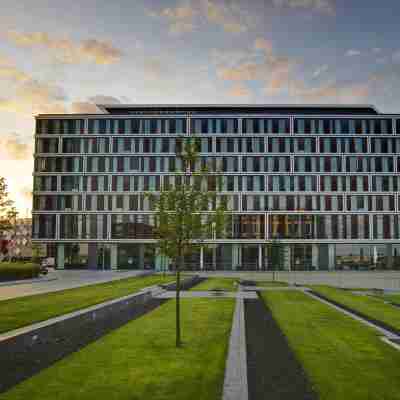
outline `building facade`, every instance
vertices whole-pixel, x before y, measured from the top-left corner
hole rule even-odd
[[[100,105],[103,114],[37,115],[36,120],[32,241],[46,245],[48,256],[55,257],[58,268],[149,268],[162,269],[169,262],[157,254],[153,232],[154,221],[153,206],[144,192],[156,192],[180,179],[174,173],[177,167],[176,153],[185,138],[195,138],[199,148],[199,165],[206,165],[223,178],[217,192],[227,200],[230,214],[226,237],[209,238],[208,245],[186,262],[189,269],[267,270],[272,268],[269,243],[273,240],[280,246],[282,257],[279,268],[287,270],[310,270],[400,268],[399,194],[400,186],[400,115],[380,114],[373,106],[328,106],[212,105],[124,105]],[[210,179],[208,189],[215,190],[216,180]]]

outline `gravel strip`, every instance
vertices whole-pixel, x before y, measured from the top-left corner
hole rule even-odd
[[[311,385],[301,365],[290,348],[286,338],[273,318],[270,311],[261,299],[245,299],[245,318],[247,349],[247,365],[249,400],[317,400],[318,396],[312,389]]]

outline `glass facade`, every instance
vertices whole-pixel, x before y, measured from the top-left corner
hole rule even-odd
[[[185,139],[191,138],[197,146],[199,157],[196,168],[206,167],[215,175],[199,183],[190,177],[190,182],[207,190],[217,190],[219,199],[227,202],[230,213],[224,237],[216,244],[209,238],[210,245],[186,260],[189,269],[271,269],[267,242],[273,238],[285,245],[285,261],[282,269],[345,269],[355,265],[384,267],[384,260],[390,260],[389,265],[397,269],[400,242],[399,221],[400,181],[400,118],[379,114],[367,109],[365,115],[350,107],[337,114],[324,106],[303,107],[299,116],[295,107],[280,108],[278,114],[266,109],[232,107],[187,110],[182,105],[167,111],[155,106],[143,111],[134,107],[104,115],[54,116],[41,115],[36,118],[33,213],[33,239],[55,246],[62,267],[82,267],[161,268],[169,260],[160,260],[154,247],[154,205],[143,192],[156,192],[179,183],[181,178],[175,174],[182,167],[176,156]],[[213,212],[211,204],[206,211]]]

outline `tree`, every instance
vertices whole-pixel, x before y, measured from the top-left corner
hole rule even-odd
[[[152,200],[155,211],[155,223],[154,232],[159,253],[174,261],[176,275],[176,347],[181,346],[180,303],[180,274],[184,267],[184,259],[203,247],[207,238],[223,236],[225,230],[226,214],[226,203],[217,197],[218,177],[215,173],[210,173],[207,167],[200,167],[200,161],[197,154],[197,142],[190,139],[178,141],[179,149],[177,153],[177,167],[174,173],[175,181],[173,185],[165,184],[159,194],[147,194]]]
[[[0,234],[2,231],[11,229],[15,224],[18,213],[13,205],[13,201],[9,198],[9,194],[8,194],[6,181],[4,177],[0,177]]]
[[[10,250],[13,248],[10,244],[9,237],[7,236],[11,236],[11,240],[15,240],[16,233],[17,219],[18,213],[15,207],[13,201],[9,197],[7,189],[7,185],[4,177],[0,177],[0,239],[5,238],[5,235],[7,240],[2,241],[0,252],[1,259],[5,259],[7,255],[10,261],[15,254]]]

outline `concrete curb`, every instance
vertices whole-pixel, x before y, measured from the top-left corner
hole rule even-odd
[[[59,279],[56,277],[40,277],[36,278],[30,279],[25,279],[10,281],[6,281],[0,282],[0,287],[3,286],[13,286],[23,284],[39,283],[53,281]]]
[[[244,309],[244,302],[243,298],[237,297],[232,326],[227,360],[226,363],[224,384],[222,400],[248,400],[247,362],[245,330]]]
[[[39,322],[0,334],[0,344],[8,339],[35,332],[43,328],[49,327],[60,322],[64,321],[84,315],[93,313],[95,320],[95,312],[100,309],[120,303],[127,302],[132,299],[140,297],[145,298],[149,295],[154,297],[163,291],[156,285],[144,288],[139,291],[129,295],[107,301],[88,307]]]

